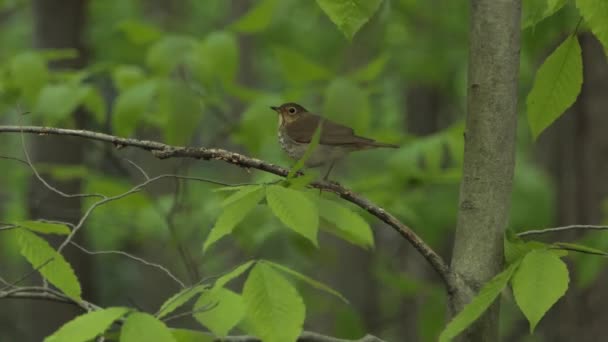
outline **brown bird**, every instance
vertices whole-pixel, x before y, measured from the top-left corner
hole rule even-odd
[[[313,152],[305,162],[306,167],[316,167],[329,163],[330,166],[324,178],[326,180],[335,162],[351,152],[355,151],[381,147],[398,148],[399,146],[392,144],[378,142],[372,139],[355,135],[353,129],[309,112],[303,107],[295,103],[285,103],[278,107],[269,107],[279,114],[279,123],[278,136],[281,147],[292,159],[299,160],[305,153],[319,124],[322,123],[319,143]]]

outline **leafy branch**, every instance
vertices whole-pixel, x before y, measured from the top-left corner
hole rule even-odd
[[[207,160],[218,160],[248,169],[256,169],[283,177],[287,177],[289,173],[288,169],[279,166],[259,159],[253,158],[234,152],[218,148],[194,147],[186,147],[174,146],[154,141],[125,138],[103,133],[91,131],[37,126],[8,126],[0,126],[0,133],[26,133],[42,135],[76,136],[87,139],[111,143],[118,148],[133,147],[152,152],[157,157],[161,159],[176,158],[191,158]],[[316,181],[308,185],[314,188],[331,192],[363,209],[391,227],[412,244],[415,249],[421,254],[439,275],[450,292],[456,287],[455,280],[443,258],[439,255],[409,227],[379,206],[337,183],[322,181]],[[120,195],[104,198],[93,204],[85,214],[77,226],[79,228],[94,208],[105,203],[122,198],[138,191],[152,181],[157,180],[163,176],[158,176],[147,180],[128,192]],[[78,229],[74,229],[67,240],[60,246],[60,250],[67,244]]]

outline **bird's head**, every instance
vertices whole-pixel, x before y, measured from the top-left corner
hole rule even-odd
[[[298,104],[294,103],[286,103],[277,107],[273,106],[269,107],[280,115],[280,119],[282,124],[286,123],[290,123],[308,112],[305,108]]]

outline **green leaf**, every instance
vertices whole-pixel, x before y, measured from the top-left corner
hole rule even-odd
[[[298,52],[290,49],[279,47],[274,47],[274,53],[280,64],[284,79],[295,84],[297,84],[330,79],[332,76],[332,72],[323,66],[312,61]]]
[[[236,267],[232,270],[225,274],[219,277],[215,282],[213,286],[214,289],[221,288],[225,286],[229,282],[238,277],[247,270],[253,265],[254,261],[252,260],[240,265]]]
[[[595,248],[588,246],[572,243],[561,242],[557,242],[552,244],[553,246],[567,250],[572,251],[588,254],[598,255],[603,256],[608,256],[608,252]]]
[[[582,64],[581,49],[578,41],[575,36],[570,36],[546,59],[537,72],[533,86],[527,98],[528,119],[534,138],[537,138],[544,130],[567,110],[575,101],[581,90],[582,80]]]
[[[261,261],[261,262],[269,265],[283,272],[295,277],[300,280],[315,288],[323,291],[335,296],[340,299],[346,303],[350,302],[341,294],[327,285],[322,283],[307,276],[291,269],[282,265],[266,260]]]
[[[305,306],[297,290],[273,268],[262,263],[255,266],[244,285],[243,292],[243,297],[246,307],[246,314],[251,332],[265,342],[280,342],[295,341],[301,332],[305,317]]]
[[[222,337],[226,336],[241,320],[245,313],[245,307],[242,297],[234,292],[223,288],[219,288],[211,291],[204,292],[197,301],[194,306],[194,311],[203,309],[203,312],[198,312],[193,315],[196,320],[216,335]]]
[[[608,54],[608,2],[604,0],[576,0],[576,5],[585,21],[588,25],[590,29],[596,37],[602,44],[607,54]]]
[[[547,250],[534,250],[527,254],[522,261],[519,268],[513,277],[512,284],[513,292],[516,302],[530,323],[530,332],[532,333],[538,323],[545,314],[565,293],[568,287],[569,279],[568,271],[564,262],[556,255]]]
[[[314,202],[301,192],[276,185],[271,185],[266,188],[266,198],[269,206],[273,212],[286,226],[305,237],[316,246],[318,246],[317,236],[318,228],[318,210]]]
[[[519,263],[513,263],[506,269],[497,275],[487,283],[483,287],[477,296],[473,298],[471,302],[464,307],[462,311],[457,314],[448,324],[439,337],[439,342],[449,341],[457,336],[481,316],[496,299],[505,287],[519,265]]]
[[[137,342],[144,341],[167,342],[176,342],[170,331],[164,323],[150,314],[137,312],[129,315],[122,326],[120,338],[120,342]]]
[[[244,15],[235,21],[230,27],[238,32],[249,33],[257,33],[266,29],[271,23],[274,12],[279,2],[278,0],[262,0]]]
[[[133,65],[120,65],[112,70],[112,80],[117,89],[122,92],[131,87],[144,81],[146,77],[143,71],[140,67]]]
[[[535,25],[544,19],[552,15],[563,7],[567,2],[567,0],[524,0],[522,4],[523,5],[522,12],[522,24],[521,22],[522,29],[524,29]]]
[[[33,103],[40,89],[48,82],[49,74],[45,60],[38,54],[31,52],[26,52],[13,57],[10,63],[10,71],[15,84],[21,91],[28,102]]]
[[[186,288],[180,291],[172,296],[162,304],[155,316],[160,319],[161,319],[171,313],[175,310],[180,307],[187,302],[192,298],[198,294],[199,294],[209,287],[206,285],[197,285],[197,286]]]
[[[224,82],[229,82],[234,80],[238,71],[239,61],[239,50],[236,37],[231,32],[221,31],[209,33],[202,42],[195,48],[189,62],[197,75],[203,82],[212,82],[218,80]]]
[[[157,73],[163,75],[167,75],[173,71],[175,67],[182,63],[185,57],[194,46],[195,42],[189,38],[178,36],[167,35],[152,45],[148,51],[146,58],[146,65],[148,66]]]
[[[374,238],[373,233],[369,225],[363,218],[353,211],[346,207],[336,202],[328,200],[322,198],[318,198],[319,216],[333,224],[333,226],[327,228],[328,231],[356,245],[366,248],[374,248]]]
[[[85,108],[87,110],[93,114],[93,117],[97,123],[102,123],[105,121],[107,112],[106,103],[105,99],[102,96],[99,89],[91,86],[85,86],[86,92],[82,101],[82,104]]]
[[[46,124],[54,125],[68,118],[85,99],[89,92],[88,87],[68,84],[48,84],[40,91],[35,108],[35,113],[41,116]]]
[[[232,187],[231,191],[232,190],[238,190],[238,191],[225,199],[221,202],[222,207],[226,207],[235,202],[239,201],[253,193],[263,190],[263,185],[246,185],[241,187]]]
[[[25,229],[17,229],[16,232],[21,255],[26,258],[33,268],[38,270],[48,281],[72,299],[80,300],[81,290],[78,280],[72,268],[62,255],[58,253],[43,239],[31,232]]]
[[[223,237],[231,233],[236,226],[252,211],[263,198],[265,194],[264,190],[262,186],[255,186],[251,187],[245,188],[234,194],[224,202],[228,202],[210,232],[203,246],[203,253],[213,244]]]
[[[23,221],[16,223],[16,225],[29,229],[29,230],[45,234],[51,234],[66,235],[70,233],[70,230],[68,226],[64,224],[39,221]]]
[[[107,330],[113,322],[121,317],[129,311],[129,308],[113,307],[87,313],[79,316],[66,323],[58,330],[50,336],[44,339],[45,342],[71,342],[88,341],[93,339]]]
[[[217,340],[210,334],[194,330],[184,329],[171,329],[171,332],[176,341],[177,342],[213,342]]]
[[[335,25],[340,29],[349,40],[352,40],[355,34],[373,15],[377,10],[382,2],[382,0],[317,0],[318,4]]]
[[[528,253],[533,250],[542,249],[548,249],[549,245],[536,241],[524,241],[518,238],[514,238],[510,239],[505,238],[504,243],[504,249],[505,259],[507,264],[511,264],[516,261],[522,258]]]
[[[182,82],[168,80],[161,83],[157,96],[157,104],[158,110],[155,116],[163,119],[162,127],[166,143],[173,145],[187,145],[191,140],[203,116],[203,107],[199,97],[187,85]]]
[[[158,83],[153,80],[148,80],[129,88],[120,94],[116,100],[113,112],[113,116],[112,120],[113,130],[116,134],[123,136],[129,136],[134,132],[140,119],[150,108],[158,88]]]
[[[118,25],[118,29],[122,31],[127,37],[129,41],[136,45],[144,45],[152,42],[158,39],[162,36],[162,32],[158,30],[156,26],[150,25],[140,21],[132,20],[127,20],[122,22]]]
[[[322,127],[324,122],[322,119],[320,123],[316,128],[314,132],[310,143],[307,147],[303,155],[290,170],[287,177],[288,180],[292,179],[297,173],[301,169],[304,167],[305,163],[310,157],[315,149],[317,148],[320,138]]]
[[[371,117],[371,109],[368,94],[356,84],[349,80],[344,78],[337,78],[328,85],[325,94],[325,99],[323,109],[324,113],[329,113],[328,117],[334,119],[338,122],[349,123],[350,126],[354,128],[357,133],[362,133],[366,132],[370,125]]]

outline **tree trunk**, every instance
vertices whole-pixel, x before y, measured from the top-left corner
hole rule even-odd
[[[472,298],[481,286],[501,270],[503,262],[503,235],[508,223],[515,161],[518,82],[519,67],[521,2],[517,0],[471,0],[468,89],[468,111],[466,123],[463,177],[460,190],[459,209],[452,263],[452,270],[469,286],[461,286],[449,297],[449,309],[452,315],[460,311]],[[498,341],[498,303],[490,308],[464,335],[463,339],[469,341]]]

